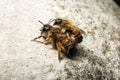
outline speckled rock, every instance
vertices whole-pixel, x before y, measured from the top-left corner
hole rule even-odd
[[[27,0],[0,0],[0,35],[1,33],[0,40],[0,80],[120,80],[120,8],[111,0],[31,0],[33,1]],[[76,24],[79,27],[84,30],[86,34],[82,43],[77,45],[77,48],[78,52],[73,54],[70,58],[65,58],[59,63],[58,59],[58,55],[56,50],[52,49],[51,45],[46,45],[38,43],[32,42],[31,43],[31,39],[32,39],[40,34],[39,29],[43,26],[37,22],[40,20],[45,23],[47,23],[49,19],[53,18],[57,18],[55,17],[67,18],[73,20]]]

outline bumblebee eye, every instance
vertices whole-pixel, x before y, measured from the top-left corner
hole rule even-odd
[[[58,25],[62,23],[62,19],[57,19],[54,24],[54,25]]]

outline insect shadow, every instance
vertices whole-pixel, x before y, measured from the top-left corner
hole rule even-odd
[[[91,63],[93,64],[97,64],[96,63],[100,65],[101,66],[105,66],[106,64],[106,62],[101,58],[94,54],[94,51],[91,50],[82,45],[80,45],[71,49],[69,55],[68,54],[67,58],[75,61],[79,61],[83,59],[83,60],[86,59]]]
[[[93,51],[91,51],[91,50],[86,48],[85,46],[81,45],[77,46],[79,45],[75,46],[74,47],[70,49],[69,54],[68,53],[67,58],[74,60],[79,60],[81,58],[90,56],[91,53],[92,55]]]

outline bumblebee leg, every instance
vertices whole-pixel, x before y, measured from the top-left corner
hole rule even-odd
[[[69,45],[66,51],[66,55],[68,55],[70,50],[73,46],[70,45],[70,47]]]
[[[41,36],[44,38],[44,42],[39,41],[42,43],[46,45],[50,44],[51,42],[51,38],[46,38],[45,36]]]
[[[36,39],[38,39],[44,36],[39,35],[41,36],[36,37],[30,41],[36,41]]]
[[[51,43],[52,43],[52,38],[44,38],[45,41],[44,44],[47,45]]]
[[[56,45],[58,50],[58,59],[59,61],[63,59],[63,54],[61,53],[63,49],[63,47],[61,43],[59,41]]]
[[[59,50],[58,53],[58,59],[60,63],[63,58],[63,56],[61,52]]]
[[[56,43],[55,40],[53,40],[51,41],[52,47],[53,49],[57,49]]]
[[[35,38],[30,41],[32,41],[44,44],[43,42],[39,41],[36,40],[42,37],[44,38],[46,37],[39,35],[41,36],[35,37]]]

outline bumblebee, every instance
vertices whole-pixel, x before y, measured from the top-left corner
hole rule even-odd
[[[42,37],[44,38],[45,43],[44,44],[48,43],[52,44],[53,48],[58,50],[58,60],[60,61],[63,57],[63,52],[66,56],[69,52],[69,51],[73,45],[73,41],[72,43],[71,39],[68,38],[66,34],[61,34],[61,31],[60,30],[62,29],[53,27],[51,25],[47,24],[43,24],[40,20],[39,22],[44,25],[43,26],[43,28],[39,31],[41,31],[41,35],[33,39],[32,41],[39,42],[36,40]]]
[[[54,19],[54,24],[52,25],[56,25],[61,28],[61,33],[70,35],[67,37],[70,37],[75,43],[79,43],[82,42],[83,38],[83,35],[84,31],[77,27],[74,23],[75,22],[73,22],[70,20],[58,18],[56,19]]]

